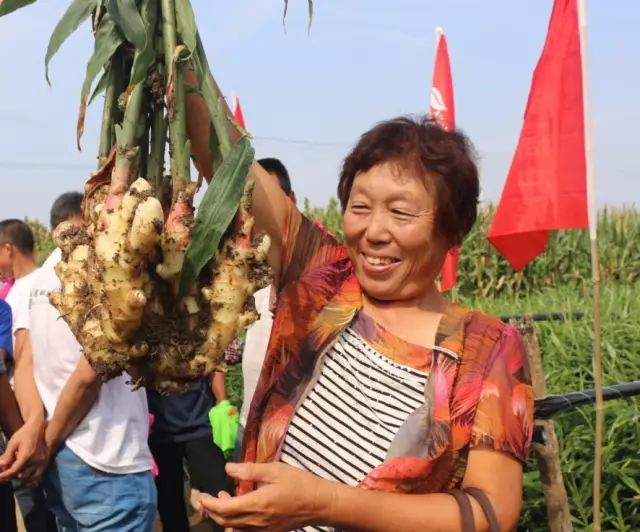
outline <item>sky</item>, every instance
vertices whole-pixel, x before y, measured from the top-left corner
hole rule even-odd
[[[470,136],[480,156],[482,199],[497,202],[516,146],[532,73],[543,46],[552,0],[315,0],[312,28],[307,34],[307,0],[290,0],[285,30],[282,20],[283,0],[191,0],[213,74],[227,96],[238,94],[257,157],[279,157],[289,169],[298,198],[308,197],[312,205],[324,205],[335,193],[341,161],[362,133],[379,121],[403,114],[419,114],[427,111],[435,48],[435,27],[444,27],[448,42],[454,86],[457,126]],[[50,65],[51,88],[45,81],[43,62],[49,36],[70,1],[41,0],[0,20],[0,218],[28,216],[47,223],[50,205],[62,191],[81,190],[84,182],[95,168],[102,98],[97,99],[89,110],[81,153],[76,150],[75,123],[85,67],[93,46],[90,27],[85,23],[63,46]],[[592,126],[599,205],[638,205],[640,198],[640,172],[638,168],[640,109],[637,90],[640,85],[640,4],[637,0],[587,1]]]

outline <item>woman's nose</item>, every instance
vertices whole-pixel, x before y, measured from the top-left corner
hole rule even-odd
[[[389,241],[390,235],[388,228],[388,218],[383,212],[375,211],[370,214],[365,235],[368,241],[372,243],[380,243]]]

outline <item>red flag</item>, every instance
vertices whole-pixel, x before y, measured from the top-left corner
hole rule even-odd
[[[588,198],[586,174],[583,86],[577,0],[555,0],[544,47],[534,73],[519,141],[487,239],[510,263],[518,271],[546,249],[550,230],[588,227]]]
[[[246,129],[245,121],[239,99],[235,94],[232,94],[232,108],[231,110],[234,118],[240,127]]]
[[[447,45],[445,36],[441,28],[436,28],[437,44],[430,101],[430,114],[444,128],[448,130],[455,130],[455,118],[453,86]],[[456,246],[448,251],[441,272],[440,290],[444,292],[452,288],[457,281],[456,272],[459,259],[459,247]]]

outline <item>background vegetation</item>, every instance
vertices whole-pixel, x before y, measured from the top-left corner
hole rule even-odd
[[[462,248],[458,285],[451,296],[463,303],[499,315],[535,312],[584,312],[584,319],[559,322],[537,322],[537,331],[544,359],[548,393],[563,393],[593,388],[592,357],[592,321],[590,267],[588,237],[585,231],[562,231],[552,235],[547,251],[521,272],[515,273],[484,239],[493,210],[485,209]],[[603,364],[605,385],[637,380],[640,366],[640,212],[632,209],[602,211],[599,220],[600,255],[603,279]],[[606,426],[602,485],[603,530],[640,531],[640,398],[606,402]],[[589,530],[591,521],[594,411],[591,406],[558,416],[556,426],[561,448],[561,459],[575,530]],[[520,530],[547,531],[546,509],[535,459],[530,459],[525,477],[525,495]],[[340,208],[333,199],[326,207],[312,207],[304,201],[305,214],[325,225],[338,236],[342,236]],[[53,247],[48,230],[36,221],[29,220],[37,240],[36,253],[41,261]],[[228,376],[228,386],[231,399],[239,404],[242,399],[241,365],[231,366]]]

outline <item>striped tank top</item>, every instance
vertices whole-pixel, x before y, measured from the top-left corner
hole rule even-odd
[[[324,357],[319,378],[292,418],[283,445],[281,461],[312,473],[320,477],[356,487],[370,471],[382,463],[398,430],[410,414],[423,404],[425,384],[428,374],[394,362],[368,345],[352,328],[347,328]],[[331,528],[310,526],[302,529],[327,531]]]

